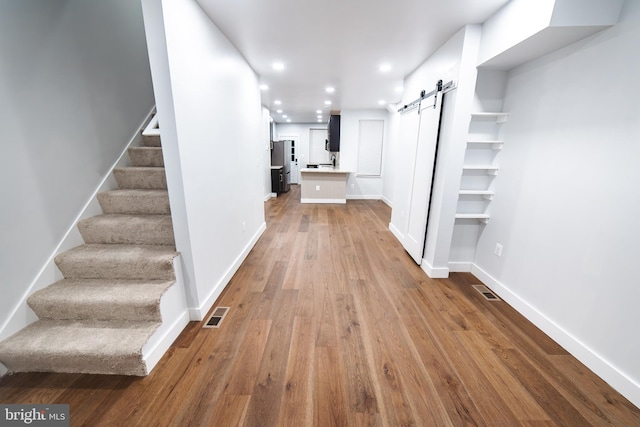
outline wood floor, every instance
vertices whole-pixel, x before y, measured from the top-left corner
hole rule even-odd
[[[203,329],[201,323],[190,324],[150,375],[144,378],[109,376],[31,373],[10,376],[0,379],[0,403],[70,403],[71,425],[104,426],[463,426],[640,426],[640,411],[503,302],[487,301],[470,285],[480,283],[470,274],[452,274],[450,279],[431,280],[415,265],[388,230],[390,209],[381,201],[350,201],[345,205],[300,205],[298,185],[287,194],[266,202],[267,230],[215,305],[231,307],[219,329]]]

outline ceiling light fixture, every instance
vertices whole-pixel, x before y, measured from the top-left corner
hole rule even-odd
[[[331,93],[335,92],[335,88],[333,87],[327,87],[326,90],[327,93]]]
[[[322,120],[320,119],[317,120],[318,123],[322,123]]]
[[[279,114],[283,112],[283,110],[281,109],[279,109],[275,111]]]
[[[318,119],[322,119],[322,115],[318,115],[317,117]]]
[[[403,87],[401,86],[399,86],[395,88],[395,92],[398,92],[399,93],[403,91]]]
[[[291,121],[291,119],[287,119],[286,122],[290,123]]]
[[[275,62],[272,64],[272,68],[277,71],[281,71],[285,69],[285,65],[281,62]]]
[[[378,103],[380,105],[384,105],[387,103],[383,100],[379,100]]]
[[[316,110],[317,115],[318,114],[321,114],[322,112],[322,110]]]
[[[331,105],[331,101],[329,100],[327,100],[323,102],[325,103],[323,104],[327,105]]]
[[[274,100],[274,104],[276,105],[280,105],[283,103],[279,100]]]
[[[380,65],[379,70],[382,72],[387,72],[391,70],[391,65],[387,63],[385,63]]]
[[[284,115],[283,113],[282,118],[287,118],[288,117],[285,113]]]
[[[259,86],[260,90],[267,90],[269,89],[268,85],[264,84],[262,84]]]

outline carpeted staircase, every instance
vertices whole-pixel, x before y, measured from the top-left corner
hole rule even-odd
[[[85,244],[55,256],[55,263],[65,278],[33,294],[26,301],[40,319],[0,343],[0,361],[12,372],[60,372],[131,375],[143,376],[149,373],[142,354],[142,348],[162,322],[160,307],[161,296],[175,283],[173,259],[178,255],[175,248],[160,138],[143,136],[143,146],[130,148],[128,152],[132,167],[114,168],[114,176],[120,189],[97,194],[103,214],[79,221],[78,227]]]

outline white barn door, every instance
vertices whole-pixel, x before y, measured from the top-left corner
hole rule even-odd
[[[403,114],[401,121],[401,136],[400,143],[401,153],[397,167],[398,174],[390,227],[407,251],[417,264],[421,264],[424,248],[429,204],[430,200],[440,118],[442,96],[439,92],[434,106],[434,98],[429,98],[422,101],[419,116],[415,110]]]

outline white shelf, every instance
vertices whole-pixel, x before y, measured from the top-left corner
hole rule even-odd
[[[468,166],[463,166],[463,172],[466,171],[486,171],[488,175],[497,175],[499,168],[494,166],[486,165],[466,165]]]
[[[488,200],[492,200],[494,196],[494,192],[489,190],[459,190],[459,195],[466,196],[481,196]]]
[[[481,119],[494,119],[498,123],[502,123],[506,122],[509,116],[509,113],[499,112],[476,112],[471,114],[472,118]]]
[[[455,216],[456,219],[477,219],[477,220],[486,224],[488,221],[490,217],[488,214],[480,213],[457,213]]]
[[[504,141],[500,140],[469,140],[468,139],[467,144],[471,146],[478,145],[491,145],[491,148],[495,150],[501,150],[504,143]]]

